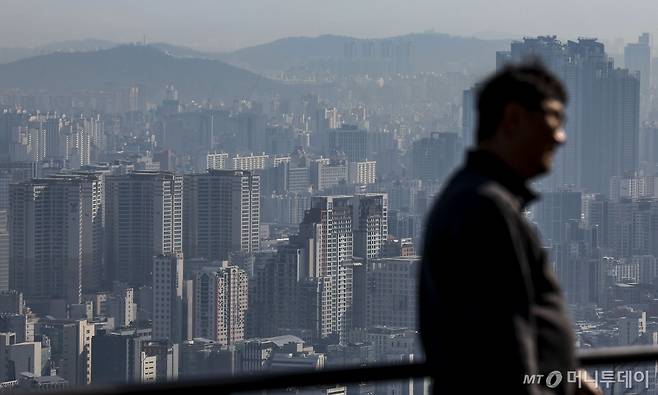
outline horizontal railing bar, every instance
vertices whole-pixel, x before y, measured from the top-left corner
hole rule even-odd
[[[647,362],[658,361],[658,346],[648,346],[636,346],[610,347],[595,349],[584,349],[578,350],[578,359],[581,366],[608,365],[614,365],[628,363]]]
[[[330,368],[322,370],[294,373],[277,374],[273,373],[266,373],[250,376],[204,379],[188,379],[164,383],[113,385],[79,387],[80,391],[73,388],[73,393],[95,395],[106,394],[179,394],[185,391],[192,391],[195,395],[199,393],[228,394],[238,392],[248,392],[295,387],[304,387],[343,384],[349,384],[363,382],[395,380],[428,377],[429,370],[426,364],[418,363],[406,364],[397,364],[335,369]],[[72,393],[69,389],[66,393]]]
[[[400,380],[427,377],[431,375],[431,368],[423,363],[406,363],[335,369],[331,368],[322,370],[296,373],[276,374],[272,373],[237,377],[180,380],[175,382],[144,384],[108,385],[72,388],[65,391],[67,393],[96,395],[107,394],[123,395],[134,394],[179,394],[190,390],[196,395],[200,393],[227,394],[239,392],[251,392],[276,389],[343,384],[377,381]],[[580,366],[610,365],[654,361],[658,361],[658,346],[629,346],[579,350],[577,356]]]

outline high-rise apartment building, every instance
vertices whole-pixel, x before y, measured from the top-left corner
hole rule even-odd
[[[331,187],[343,183],[347,183],[349,176],[348,163],[343,160],[331,160],[328,158],[319,158],[311,162],[311,182],[315,191],[323,191]]]
[[[419,274],[420,261],[419,257],[398,257],[396,258],[376,259],[366,262],[366,284],[358,284],[365,288],[366,296],[365,300],[366,322],[366,327],[382,326],[397,327],[403,327],[411,329],[417,329],[417,313],[418,287],[417,281]]]
[[[9,281],[11,289],[22,291],[28,299],[61,299],[71,304],[80,304],[82,290],[98,290],[102,268],[102,181],[98,175],[89,175],[76,175],[34,180],[12,185],[9,223],[10,251]]]
[[[294,328],[309,331],[309,336],[319,338],[334,336],[340,341],[345,340],[352,325],[353,303],[354,288],[355,274],[361,266],[353,257],[359,257],[367,261],[381,256],[388,236],[388,195],[381,192],[351,195],[314,196],[301,224],[298,235],[291,237],[290,245],[280,249],[272,265],[274,271],[270,279],[290,291],[272,290],[273,299],[287,301],[279,307],[272,307],[277,315],[288,316]],[[291,302],[293,295],[297,301],[294,305],[294,312],[284,311]]]
[[[78,169],[83,166],[89,165],[91,156],[91,141],[89,132],[83,127],[83,122],[77,122],[69,126],[68,131],[65,137],[66,147],[66,159],[68,163],[68,167],[72,169]]]
[[[265,124],[265,117],[261,114],[253,112],[243,112],[231,117],[232,128],[235,128],[237,139],[237,151],[258,152],[262,152],[264,144]]]
[[[37,166],[36,162],[5,162],[0,164],[0,210],[7,210],[9,207],[9,188],[10,184],[24,182],[37,177]]]
[[[207,156],[207,164],[206,169],[222,170],[227,168],[227,163],[229,159],[229,153],[208,153]]]
[[[179,344],[172,344],[166,341],[149,341],[143,343],[142,347],[147,357],[155,357],[155,363],[156,371],[155,375],[158,382],[175,381],[179,378]]]
[[[205,174],[194,174],[185,176],[185,213],[184,252],[186,258],[205,258],[211,260],[227,260],[230,253],[235,251],[256,252],[260,246],[260,177],[248,171],[232,170],[210,170]]]
[[[250,279],[249,288],[248,337],[265,337],[284,334],[292,332],[296,333],[311,329],[313,333],[317,322],[308,324],[305,321],[307,317],[313,316],[312,312],[306,313],[309,304],[302,289],[303,283],[308,279],[309,263],[304,249],[294,245],[285,245],[278,248],[277,252],[263,252],[256,255],[254,265],[254,274]],[[314,309],[316,315],[319,309]]]
[[[313,277],[331,276],[335,275],[338,267],[343,262],[352,258],[353,249],[352,196],[343,195],[341,196],[313,196],[311,203],[311,209],[307,211],[304,220],[300,225],[299,240],[315,240],[318,246],[313,253],[313,263],[309,275]]]
[[[265,155],[264,153],[260,155],[256,155],[252,153],[251,155],[245,156],[236,155],[236,156],[230,159],[231,165],[230,169],[235,170],[245,170],[249,171],[265,169],[269,161],[269,155]]]
[[[18,131],[19,127],[24,126],[27,120],[28,115],[24,112],[20,111],[11,111],[5,110],[0,113],[0,162],[9,162],[17,159],[12,151],[12,149],[18,141],[17,142],[19,134]]]
[[[462,132],[460,137],[465,148],[470,148],[476,144],[476,135],[477,105],[476,100],[477,96],[477,92],[480,86],[476,85],[463,92],[462,101]]]
[[[3,114],[0,114],[0,148],[0,161],[10,161],[10,142],[11,128],[12,126],[10,122],[9,117],[5,111]]]
[[[152,284],[153,292],[153,340],[161,340],[168,341],[172,343],[180,343],[182,339],[183,321],[183,258],[181,254],[171,254],[155,256],[153,266],[153,280]]]
[[[37,162],[44,160],[46,157],[46,140],[47,142],[46,130],[44,127],[44,119],[41,117],[34,117],[27,122],[27,137],[29,141],[29,146],[26,148],[31,160]]]
[[[108,281],[115,280],[124,282],[133,287],[137,287],[150,283],[154,255],[182,253],[183,225],[183,178],[168,172],[138,171],[124,175],[106,177],[106,216]]]
[[[603,234],[604,246],[611,248],[612,256],[629,259],[633,256],[650,255],[658,256],[658,241],[655,236],[658,232],[658,199],[644,199],[636,201],[624,200],[617,202],[607,202],[606,209],[605,227],[601,229]]]
[[[352,218],[353,236],[353,255],[357,257],[370,259],[380,257],[383,251],[388,235],[388,195],[385,193],[369,193],[365,194],[357,194],[352,199],[353,214]]]
[[[546,245],[554,243],[559,243],[565,240],[566,236],[566,226],[567,222],[575,220],[580,222],[582,211],[582,193],[574,191],[564,190],[565,191],[548,192],[543,194],[542,199],[533,207],[534,219],[538,226],[541,235]]]
[[[102,288],[103,278],[106,274],[104,251],[105,223],[105,212],[104,208],[105,188],[104,176],[99,172],[78,171],[72,174],[56,175],[52,177],[64,180],[79,180],[81,186],[82,202],[82,210],[84,214],[82,221],[83,225],[82,238],[83,251],[82,256],[81,281],[83,293],[96,292]]]
[[[107,149],[107,139],[104,133],[104,124],[100,115],[97,115],[82,119],[82,123],[84,130],[88,133],[90,141],[90,161],[96,161],[100,153]]]
[[[499,63],[501,68],[507,61],[519,62],[531,56],[538,57],[557,75],[563,80],[569,93],[569,101],[566,111],[569,123],[566,127],[570,143],[558,151],[555,162],[555,168],[551,175],[543,182],[545,189],[554,190],[569,184],[592,193],[606,193],[611,176],[633,175],[638,167],[640,96],[640,83],[635,74],[623,69],[615,69],[613,61],[605,52],[604,45],[595,39],[583,38],[563,44],[554,35],[534,38],[525,38],[521,41],[513,42],[504,62]]]
[[[364,161],[360,162],[355,162],[349,163],[349,182],[356,184],[362,185],[366,185],[373,184],[377,181],[376,161]]]
[[[414,178],[429,181],[444,181],[449,175],[460,159],[461,143],[457,133],[444,133],[433,133],[429,136],[418,140],[413,143],[412,152],[412,173]]]
[[[578,238],[591,239],[587,234],[592,232],[581,232],[582,236],[576,234],[563,242],[554,246],[551,255],[553,257],[556,276],[564,293],[567,303],[581,305],[592,303],[603,305],[606,286],[606,278],[609,274],[606,260],[610,257],[602,257],[595,246],[588,240],[577,240]],[[580,233],[576,229],[569,233]],[[577,228],[575,223],[572,228]]]
[[[353,209],[351,196],[316,196],[312,198],[311,209],[307,211],[304,219],[300,226],[299,235],[293,239],[293,244],[305,249],[308,270],[307,275],[314,283],[305,288],[306,292],[312,290],[312,294],[307,295],[307,302],[316,301],[317,311],[309,310],[318,321],[310,325],[315,329],[317,338],[335,335],[344,338],[350,325],[349,312],[352,300],[352,272],[351,265],[353,254]]]
[[[35,162],[4,162],[0,164],[0,290],[9,290],[9,267],[10,263],[9,246],[9,218],[10,192],[10,184],[14,183],[18,183],[32,179],[37,176],[37,167]],[[0,127],[8,127],[6,125]]]
[[[310,194],[298,194],[288,193],[290,194],[274,195],[263,197],[261,206],[262,218],[262,222],[284,224],[298,225],[303,219],[304,213],[306,209],[310,208],[310,202],[311,198]]]
[[[327,145],[325,148],[325,153],[329,154],[336,150],[343,152],[349,161],[363,161],[367,159],[367,147],[368,131],[363,129],[358,129],[358,127],[354,125],[344,125],[340,128],[327,131]]]
[[[108,332],[104,331],[96,334],[92,340],[93,349],[92,360],[92,384],[114,384],[142,382],[146,368],[145,354],[142,345],[151,340],[149,335],[130,329]]]
[[[9,291],[9,264],[10,260],[9,249],[8,217],[8,211],[6,210],[0,210],[0,291]]]
[[[624,67],[639,78],[640,84],[640,117],[641,121],[647,120],[650,109],[651,92],[650,90],[654,82],[652,79],[652,71],[651,35],[648,33],[643,33],[638,38],[638,43],[628,43],[624,49]]]
[[[62,337],[61,352],[62,360],[61,371],[60,375],[67,380],[72,385],[83,385],[91,383],[92,373],[92,340],[95,335],[95,325],[84,320],[79,320],[75,321],[61,321],[56,324],[59,328]]]
[[[109,308],[109,315],[115,319],[115,327],[121,328],[129,326],[137,319],[137,306],[134,302],[134,289],[126,286],[125,284],[115,281],[113,285],[113,291],[112,295],[106,303]]]
[[[275,189],[280,193],[284,191],[291,193],[305,193],[310,191],[311,187],[310,169],[311,167],[311,159],[303,149],[299,148],[292,152],[288,160],[280,160],[275,163],[279,180]]]
[[[639,75],[641,90],[643,94],[647,94],[652,82],[651,79],[651,37],[649,33],[643,33],[638,38],[638,43],[628,43],[624,49],[624,67],[631,72],[639,72]]]
[[[45,131],[45,159],[62,160],[65,156],[64,148],[65,146],[60,129],[60,119],[54,114],[48,114],[45,119],[43,119],[42,127]]]
[[[213,340],[225,346],[234,344],[239,341],[244,339],[245,331],[245,316],[248,305],[248,282],[246,272],[238,267],[224,263],[220,268],[206,267],[196,273],[194,281],[195,303],[194,326],[195,337],[200,337]]]

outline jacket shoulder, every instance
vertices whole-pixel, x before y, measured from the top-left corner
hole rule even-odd
[[[461,170],[451,179],[434,204],[430,217],[433,222],[439,219],[447,219],[451,217],[463,218],[468,215],[484,211],[496,211],[507,216],[519,212],[519,203],[513,195],[499,183],[491,178],[464,170]]]

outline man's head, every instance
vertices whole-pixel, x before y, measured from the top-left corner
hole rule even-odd
[[[492,151],[514,168],[523,178],[530,178],[550,170],[556,148],[565,142],[566,136],[563,129],[564,117],[564,108],[568,99],[564,86],[555,76],[538,63],[508,66],[485,81],[478,93],[477,105],[478,109],[477,142],[478,147]]]

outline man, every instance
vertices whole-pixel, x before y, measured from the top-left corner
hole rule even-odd
[[[486,81],[479,92],[476,148],[468,153],[465,164],[447,183],[428,218],[422,267],[420,324],[427,360],[433,372],[434,392],[439,394],[472,393],[534,394],[541,393],[571,394],[579,388],[567,378],[576,370],[573,334],[562,295],[536,234],[524,218],[523,210],[537,196],[526,186],[529,180],[550,170],[556,149],[565,142],[566,136],[562,127],[567,94],[558,79],[537,63],[507,67]],[[529,384],[526,375],[544,374],[541,384]],[[555,371],[550,379],[545,384],[546,376]]]

